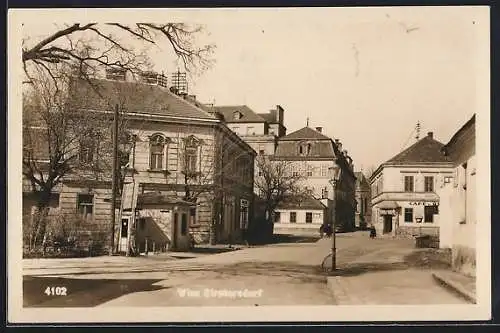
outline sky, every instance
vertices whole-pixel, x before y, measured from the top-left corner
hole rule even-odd
[[[353,159],[356,170],[374,168],[415,142],[414,135],[408,140],[417,123],[421,124],[421,138],[432,130],[435,139],[445,143],[477,110],[478,69],[486,45],[481,44],[479,34],[487,23],[485,12],[466,7],[378,7],[374,8],[326,8],[199,10],[156,12],[121,12],[112,17],[123,17],[125,21],[165,20],[203,24],[207,33],[200,37],[200,42],[212,42],[217,45],[212,68],[190,80],[190,94],[196,95],[199,101],[219,105],[246,105],[258,113],[266,112],[279,104],[285,109],[285,125],[289,133],[304,127],[308,117],[310,127],[322,126],[324,134],[340,141]],[[177,70],[170,51],[166,48],[153,50],[150,54],[156,70],[170,72]],[[35,29],[40,33],[39,22]]]

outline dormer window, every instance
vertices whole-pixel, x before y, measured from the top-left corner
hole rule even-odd
[[[299,155],[304,156],[306,156],[310,154],[312,149],[312,145],[309,143],[301,143],[300,145],[299,143],[298,151]]]
[[[233,112],[233,118],[234,120],[238,120],[242,118],[242,114],[238,111],[234,111],[236,112]]]

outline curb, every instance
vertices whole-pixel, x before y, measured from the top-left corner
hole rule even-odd
[[[476,296],[471,292],[467,290],[460,285],[444,278],[437,273],[432,273],[432,275],[435,281],[440,285],[452,292],[458,295],[467,301],[471,303],[475,304],[477,303],[476,298]]]
[[[361,305],[363,304],[360,299],[353,295],[349,295],[349,286],[347,281],[345,280],[346,278],[339,276],[327,276],[327,286],[332,294],[336,302],[336,305]]]

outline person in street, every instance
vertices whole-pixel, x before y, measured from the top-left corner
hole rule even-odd
[[[372,225],[370,229],[370,238],[373,239],[376,237],[376,230],[374,226]]]
[[[333,232],[332,229],[331,225],[327,224],[324,227],[324,231],[327,237],[329,238],[331,237]]]
[[[324,226],[326,225],[322,224],[319,229],[321,239],[322,238],[324,237]]]

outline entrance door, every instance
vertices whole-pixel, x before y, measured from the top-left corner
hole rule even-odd
[[[123,252],[123,253],[127,251],[128,243],[128,229],[129,219],[128,217],[126,218],[122,218],[121,222],[120,233],[120,241],[119,252]]]
[[[392,231],[392,215],[384,215],[384,224],[383,233],[391,233]]]

